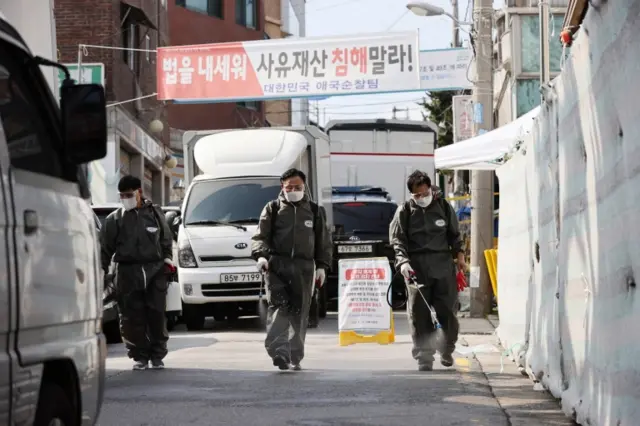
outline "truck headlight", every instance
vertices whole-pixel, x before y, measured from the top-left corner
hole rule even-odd
[[[197,267],[197,263],[192,249],[188,240],[186,239],[179,242],[178,253],[178,266],[182,268],[193,268]]]

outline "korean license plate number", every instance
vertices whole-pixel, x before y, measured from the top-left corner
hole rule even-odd
[[[236,282],[238,283],[261,282],[261,274],[256,272],[257,273],[250,273],[228,274],[220,274],[220,281],[223,283],[232,283]]]
[[[372,251],[372,245],[342,245],[338,246],[338,253],[371,253]]]

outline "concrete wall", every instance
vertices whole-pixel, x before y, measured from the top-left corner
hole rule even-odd
[[[640,268],[640,206],[636,200],[640,183],[640,123],[636,101],[640,96],[637,71],[640,65],[640,0],[621,0],[617,2],[599,2],[590,7],[561,75],[554,81],[534,130],[511,160],[498,170],[501,186],[498,292],[500,319],[499,337],[520,365],[561,400],[564,411],[583,425],[636,425],[640,416],[640,327],[640,296],[637,284]]]

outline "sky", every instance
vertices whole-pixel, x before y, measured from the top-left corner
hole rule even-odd
[[[407,0],[306,0],[306,36],[311,37],[419,30],[419,50],[451,48],[453,23],[451,19],[445,16],[423,17],[416,16],[406,9]],[[424,92],[350,96],[341,96],[319,101],[310,101],[311,118],[315,121],[319,110],[321,125],[333,119],[360,119],[393,118],[392,110],[394,106],[403,111],[397,112],[397,119],[409,119],[422,120],[423,108],[416,104],[424,98]],[[467,0],[458,0],[459,21],[472,21],[471,6]],[[431,4],[442,8],[449,13],[453,12],[450,0],[430,0]],[[466,44],[468,37],[464,31],[460,31],[460,37]]]

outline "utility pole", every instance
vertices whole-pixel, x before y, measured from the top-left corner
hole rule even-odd
[[[484,251],[493,248],[493,171],[473,171],[471,179],[471,202],[472,206],[471,223],[471,275],[470,280],[471,296],[470,317],[483,317],[490,313],[492,289],[484,255]],[[492,33],[493,11],[492,0],[475,0],[473,12],[476,80],[472,96],[474,112],[474,136],[493,130],[493,56]]]
[[[456,48],[460,46],[459,33],[459,21],[458,0],[451,0],[452,6],[452,48]],[[454,194],[455,194],[460,185],[463,181],[464,171],[455,170],[453,173],[453,190]],[[454,124],[456,120],[454,116]]]
[[[452,13],[453,17],[452,22],[453,26],[452,31],[453,29],[452,46],[454,48],[459,47],[459,19],[458,4],[458,0],[451,0],[453,11]]]

